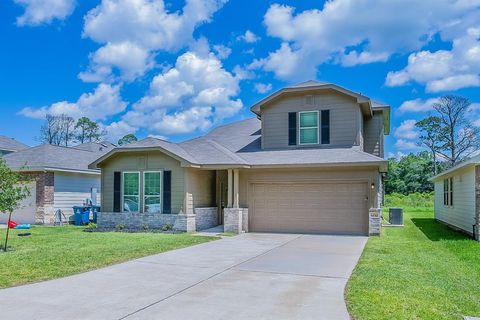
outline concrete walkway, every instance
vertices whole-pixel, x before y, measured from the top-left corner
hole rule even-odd
[[[366,237],[326,236],[273,234],[259,234],[249,233],[147,257],[101,269],[60,279],[24,286],[0,290],[0,316],[1,320],[14,319],[331,319],[349,319],[343,297],[345,285],[360,256],[366,241]]]

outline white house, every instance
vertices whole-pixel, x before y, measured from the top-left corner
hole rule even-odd
[[[13,170],[21,172],[31,177],[30,196],[23,201],[21,208],[15,211],[13,215],[13,220],[19,223],[53,224],[55,213],[60,208],[68,220],[73,214],[72,206],[81,206],[86,199],[91,197],[91,191],[94,187],[97,191],[98,204],[100,200],[100,170],[93,170],[88,168],[88,164],[114,148],[113,144],[106,142],[101,143],[87,143],[72,147],[66,147],[50,145],[42,145],[21,150],[8,154],[3,157],[9,167]],[[0,223],[6,223],[6,215],[0,215]]]
[[[431,179],[435,187],[435,219],[445,223],[453,228],[458,229],[472,235],[475,233],[476,239],[479,240],[480,217],[480,154],[451,168],[437,175]]]

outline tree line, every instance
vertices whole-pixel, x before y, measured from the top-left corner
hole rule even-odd
[[[101,128],[99,124],[91,120],[87,117],[82,117],[75,121],[75,119],[65,114],[56,115],[46,114],[45,121],[40,130],[40,140],[42,143],[60,146],[67,146],[74,144],[82,144],[88,142],[98,142],[104,139],[107,135],[107,131]],[[134,134],[131,133],[124,136],[116,142],[121,146],[138,140]]]
[[[416,154],[412,153],[399,159],[389,158],[389,171],[386,176],[385,187],[386,193],[394,193],[408,194],[418,192],[428,192],[433,191],[433,184],[428,180],[433,176],[463,161],[479,150],[480,145],[479,141],[480,129],[474,125],[468,115],[472,111],[470,101],[464,97],[449,95],[440,98],[433,106],[433,111],[415,124],[420,133],[417,145],[425,148],[428,151],[422,151]]]

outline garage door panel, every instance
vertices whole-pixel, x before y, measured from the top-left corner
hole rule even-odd
[[[367,191],[367,184],[358,182],[299,183],[256,183],[251,186],[250,203],[250,227],[251,231],[267,232],[322,233],[347,234],[366,234],[368,230],[368,220],[366,195]]]

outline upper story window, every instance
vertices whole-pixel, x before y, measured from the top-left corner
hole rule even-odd
[[[319,140],[318,135],[319,135],[318,116],[319,115],[318,111],[307,111],[303,112],[299,112],[299,144],[318,144]]]
[[[453,177],[445,179],[444,180],[444,204],[446,206],[453,206]]]
[[[320,144],[330,144],[330,110],[322,110],[320,111],[312,111],[290,112],[288,115],[288,145],[303,145]]]

